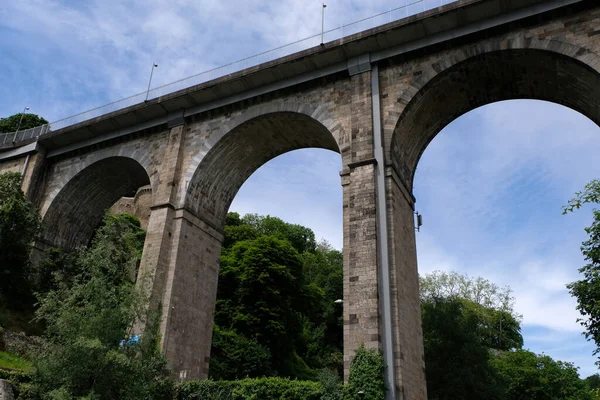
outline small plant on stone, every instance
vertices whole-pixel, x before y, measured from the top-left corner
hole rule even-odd
[[[384,377],[384,373],[385,365],[382,352],[376,349],[367,349],[362,345],[357,349],[350,366],[350,372],[347,384],[345,388],[345,400],[357,400],[361,399],[368,400],[384,400],[386,392]],[[359,397],[360,390],[364,393],[364,397]]]

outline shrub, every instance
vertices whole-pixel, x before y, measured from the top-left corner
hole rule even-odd
[[[323,395],[320,400],[343,400],[343,384],[338,374],[326,368],[319,371],[316,377],[323,387]]]
[[[386,391],[384,377],[384,370],[385,366],[383,356],[381,350],[371,349],[365,349],[363,344],[357,349],[350,366],[350,372],[348,380],[348,384],[345,388],[345,399],[350,400],[358,399],[357,392],[362,391],[365,393],[364,400],[384,400]]]
[[[250,339],[238,334],[232,330],[223,329],[216,325],[213,332],[213,337],[210,366],[210,378],[218,380],[230,380],[269,375],[274,375],[270,367],[271,355],[268,349],[260,344],[255,340]]]
[[[179,385],[177,400],[321,400],[323,395],[323,388],[321,384],[316,382],[292,380],[285,378],[256,378],[233,381],[216,381],[208,380],[187,382]]]
[[[0,369],[0,379],[6,380],[14,384],[19,383],[23,383],[31,381],[31,375],[26,372],[16,370]]]

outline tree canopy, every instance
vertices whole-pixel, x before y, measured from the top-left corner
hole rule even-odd
[[[469,300],[453,298],[433,298],[422,303],[422,312],[427,388],[429,399],[435,400],[450,399],[502,399],[503,391],[497,380],[497,374],[489,362],[490,354],[489,349],[481,340],[481,315],[474,310],[479,306]]]
[[[45,344],[34,360],[35,370],[32,383],[24,389],[23,398],[36,400],[81,398],[92,399],[170,399],[172,395],[172,385],[167,379],[166,361],[159,350],[158,315],[146,320],[144,298],[136,288],[133,276],[141,255],[139,224],[131,224],[131,218],[107,215],[89,247],[70,260],[78,266],[65,269],[79,272],[66,281],[61,273],[54,276],[56,281],[53,289],[39,297],[40,306],[35,315],[46,324]],[[146,321],[146,328],[139,342],[127,340],[135,321]]]
[[[210,373],[213,378],[237,378],[276,375],[300,378],[314,378],[317,370],[324,367],[342,369],[342,309],[333,301],[342,297],[342,255],[325,242],[316,243],[314,233],[309,228],[287,223],[276,217],[249,214],[242,218],[236,213],[229,213],[226,218],[225,237],[221,258]],[[248,366],[244,369],[231,366],[235,364]]]
[[[517,350],[515,351],[499,353],[493,357],[491,365],[497,370],[500,378],[506,384],[506,391],[503,399],[510,400],[550,400],[554,399],[581,400],[593,399],[591,390],[584,380],[580,379],[576,368],[572,363],[557,361],[544,354],[539,355],[527,350]]]
[[[421,277],[422,288],[421,299],[428,397],[433,400],[452,399],[506,399],[510,400],[567,399],[577,400],[596,399],[592,385],[579,378],[577,369],[573,364],[554,360],[546,355],[540,355],[522,349],[523,339],[521,335],[520,318],[514,311],[510,288],[499,289],[496,285],[482,278],[472,278],[453,272],[445,273],[436,272]]]
[[[592,209],[593,219],[591,226],[584,228],[589,238],[582,243],[581,250],[586,264],[578,270],[583,275],[582,279],[566,285],[570,292],[577,300],[577,309],[583,317],[579,321],[585,330],[584,334],[588,340],[593,340],[596,345],[595,356],[600,352],[600,307],[598,306],[600,298],[600,210]],[[577,192],[563,209],[563,215],[576,210],[589,203],[596,204],[600,203],[600,181],[594,180],[586,185],[583,191]],[[595,363],[600,365],[600,360]]]
[[[22,130],[33,128],[43,125],[48,123],[48,121],[41,117],[35,114],[27,113],[18,113],[13,115],[6,118],[0,118],[0,133],[9,133],[17,131],[17,129]]]
[[[0,173],[0,267],[0,295],[3,301],[13,308],[23,309],[33,305],[33,300],[29,278],[30,271],[29,256],[31,245],[40,230],[41,221],[37,209],[27,200],[21,189],[22,177],[20,173]]]
[[[428,274],[420,276],[420,291],[421,299],[425,300],[433,298],[457,298],[469,300],[484,307],[502,311],[511,314],[515,319],[520,320],[521,316],[514,311],[514,299],[510,287],[506,287],[502,288],[490,281],[481,277],[473,277],[453,271],[448,272],[442,271],[435,271]]]

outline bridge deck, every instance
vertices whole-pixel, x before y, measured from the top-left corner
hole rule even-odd
[[[51,156],[70,150],[166,123],[170,120],[193,115],[228,104],[346,70],[359,71],[364,65],[398,55],[407,53],[446,41],[532,16],[575,3],[585,3],[585,0],[458,0],[458,1],[414,15],[371,29],[317,46],[150,100],[87,120],[83,122],[45,133],[39,139]],[[0,147],[18,147],[34,142],[39,138],[33,138],[13,144],[9,142]],[[0,155],[0,159],[9,156],[7,152]]]

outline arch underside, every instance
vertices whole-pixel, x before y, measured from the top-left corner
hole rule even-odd
[[[317,148],[328,149],[339,153],[338,145],[332,134],[321,123],[306,115],[292,112],[277,112],[256,117],[238,126],[228,133],[209,151],[196,170],[188,186],[185,203],[189,210],[208,219],[217,226],[221,228],[230,205],[241,186],[255,171],[271,159],[290,151],[306,148]]]
[[[124,157],[109,157],[90,165],[72,178],[55,197],[44,216],[42,239],[49,244],[69,250],[83,245],[87,245],[94,231],[100,222],[105,211],[123,196],[134,195],[136,190],[140,187],[151,183],[145,169],[135,160]]]
[[[597,124],[600,122],[600,113],[598,109],[600,102],[600,80],[597,72],[578,60],[549,51],[525,49],[517,49],[492,52],[470,58],[455,65],[440,73],[426,84],[411,100],[406,107],[397,124],[392,137],[390,153],[390,160],[403,180],[411,187],[418,161],[428,144],[445,126],[460,116],[480,106],[499,101],[517,99],[532,99],[549,101],[566,106],[585,115]]]

